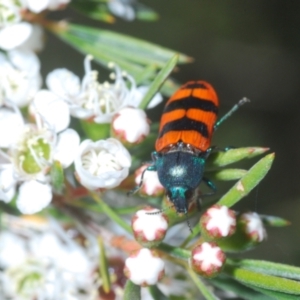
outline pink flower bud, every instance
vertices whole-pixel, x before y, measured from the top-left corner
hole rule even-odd
[[[143,141],[145,137],[149,134],[150,130],[149,119],[147,119],[146,113],[142,110],[137,108],[129,107],[125,107],[118,112],[113,118],[112,123],[112,134],[122,142],[132,144],[137,144]]]
[[[148,247],[152,247],[157,245],[164,239],[168,226],[168,221],[167,217],[158,210],[150,207],[147,207],[144,209],[136,212],[132,219],[132,227],[135,238],[138,242],[144,246]]]
[[[247,236],[251,242],[255,243],[259,243],[263,241],[266,237],[266,232],[262,221],[258,214],[254,212],[243,213],[239,218],[239,222],[243,225],[244,225],[244,231]]]
[[[165,263],[157,254],[154,250],[150,250],[146,248],[141,248],[143,249],[138,250],[133,253],[126,259],[125,264],[124,272],[127,278],[137,285],[145,286],[152,285],[156,284],[164,275]]]
[[[220,247],[218,247],[216,243],[210,242],[205,242],[195,247],[192,251],[190,263],[193,270],[202,276],[207,278],[211,278],[215,276],[220,273],[225,263],[226,259],[225,254]]]
[[[201,216],[200,223],[201,230],[205,237],[209,239],[218,239],[230,236],[235,232],[236,226],[236,220],[234,211],[230,210],[227,206],[213,205]]]
[[[140,194],[150,196],[157,197],[163,195],[165,190],[164,189],[160,182],[156,171],[146,171],[144,174],[143,179],[143,183],[140,189],[139,190]],[[141,180],[142,172],[149,166],[145,165],[136,170],[135,175],[135,181],[137,185],[139,185]]]

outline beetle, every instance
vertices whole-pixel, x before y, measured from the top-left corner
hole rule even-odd
[[[136,190],[142,186],[143,182],[143,176],[146,171],[157,171],[159,180],[165,189],[169,200],[173,203],[177,213],[187,214],[190,201],[196,197],[195,192],[202,180],[213,192],[217,191],[215,185],[208,179],[203,176],[206,159],[212,151],[211,140],[214,132],[219,126],[226,119],[243,104],[249,101],[246,97],[242,99],[226,114],[217,122],[217,116],[219,108],[219,102],[218,97],[213,87],[208,82],[197,80],[199,81],[190,81],[180,87],[171,97],[166,104],[161,118],[158,136],[155,145],[155,150],[152,154],[152,164],[147,167],[143,172],[140,183]]]

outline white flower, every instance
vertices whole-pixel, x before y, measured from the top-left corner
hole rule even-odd
[[[157,209],[149,208],[145,208],[147,209],[140,210],[136,212],[132,219],[132,225],[133,231],[135,236],[138,241],[142,240],[147,242],[160,241],[164,238],[168,227],[168,222],[166,216]]]
[[[41,76],[39,72],[40,68],[40,63],[37,57],[34,53],[29,50],[21,49],[15,49],[7,53],[7,57],[0,53],[0,80],[1,84],[0,89],[0,99],[2,98],[10,101],[16,104],[17,106],[22,107],[28,104],[33,98],[35,94],[39,89],[41,85]]]
[[[20,14],[21,7],[20,3],[17,1],[6,0],[2,0],[1,2],[0,19],[0,29],[13,24],[18,23],[21,19],[21,12]]]
[[[3,231],[0,232],[0,264],[1,268],[0,277],[0,284],[4,284],[1,290],[1,295],[5,294],[4,298],[19,299],[57,299],[74,300],[82,298],[83,294],[91,296],[97,287],[93,280],[92,274],[96,267],[97,257],[91,257],[88,253],[90,249],[83,247],[70,238],[70,235],[58,224],[56,220],[47,221],[31,217],[21,218],[7,216],[3,213],[2,217],[6,227],[10,228],[11,232]]]
[[[145,170],[148,166],[149,165],[145,165],[136,170],[135,175],[135,182],[138,186],[139,185],[142,179],[142,174],[144,174],[143,177],[143,183],[139,190],[140,192],[141,193],[149,196],[153,196],[155,197],[160,196],[164,193],[165,189],[164,188],[161,184],[158,177],[157,172],[158,171],[145,171]]]
[[[58,161],[64,169],[74,161],[79,145],[80,140],[77,132],[72,129],[68,129],[57,135],[54,130],[45,125],[37,114],[37,125],[33,124],[27,124],[19,127],[21,127],[14,136],[13,143],[9,145],[7,152],[0,150],[0,177],[5,178],[1,180],[0,189],[0,200],[7,202],[11,200],[15,193],[16,184],[20,182],[19,192],[17,198],[17,206],[22,213],[27,214],[36,213],[48,205],[52,199],[52,191],[50,183],[49,171],[54,161]],[[14,113],[7,117],[15,118]],[[8,119],[7,123],[11,122]]]
[[[131,156],[125,147],[117,140],[113,138],[106,139],[95,142],[88,140],[83,141],[80,146],[77,157],[75,159],[75,165],[76,173],[81,184],[87,188],[93,190],[100,188],[112,188],[118,186],[128,175],[131,164]]]
[[[144,286],[156,284],[162,277],[164,274],[164,270],[165,266],[164,262],[161,258],[156,255],[155,251],[143,248],[132,254],[125,260],[125,269],[124,271],[126,276],[135,284]]]
[[[110,123],[114,115],[127,106],[132,106],[137,107],[141,101],[144,93],[139,91],[133,78],[129,75],[122,72],[120,68],[110,63],[109,68],[114,68],[115,72],[110,77],[115,81],[112,83],[106,82],[102,83],[98,82],[98,71],[92,70],[91,65],[92,56],[89,55],[85,58],[84,65],[85,74],[81,82],[78,76],[66,69],[57,69],[48,74],[46,81],[47,86],[51,92],[57,95],[69,105],[72,116],[82,119],[91,119],[97,123]],[[157,104],[157,97],[154,97],[156,102]]]
[[[123,141],[136,144],[142,142],[147,135],[149,134],[150,130],[149,120],[147,118],[146,114],[143,110],[136,108],[129,107],[125,107],[118,112],[113,118],[112,125],[112,129],[115,136],[119,138]]]

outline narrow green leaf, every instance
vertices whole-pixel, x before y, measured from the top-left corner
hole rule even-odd
[[[287,220],[277,216],[264,215],[260,215],[261,218],[264,224],[264,225],[268,226],[279,227],[283,227],[288,226],[292,223],[291,222]]]
[[[50,175],[52,184],[55,190],[55,191],[60,192],[62,191],[64,184],[64,174],[63,169],[60,162],[55,160],[51,167]]]
[[[111,289],[111,284],[110,280],[109,269],[107,260],[105,250],[104,244],[102,239],[101,236],[98,236],[98,242],[100,255],[99,260],[100,258],[99,265],[100,274],[101,276],[103,289],[105,293],[109,293]]]
[[[5,212],[5,213],[17,216],[20,216],[21,214],[19,210],[14,206],[13,206],[10,201],[10,203],[6,203],[2,201],[0,201],[0,212]],[[0,223],[0,227],[1,229],[1,225]]]
[[[291,279],[300,280],[300,268],[294,266],[277,263],[267,261],[259,260],[245,259],[241,259],[243,260],[228,260],[226,261],[232,265],[240,267],[238,268],[243,268],[255,271],[255,272],[267,274]]]
[[[293,295],[285,293],[283,293],[271,290],[263,289],[264,288],[255,287],[251,286],[252,289],[265,295],[272,299],[281,300],[298,300],[299,298],[299,296],[297,295]]]
[[[85,1],[77,0],[73,0],[69,5],[80,13],[88,17],[99,21],[103,21],[108,23],[112,23],[115,22],[115,18],[108,12],[107,5],[103,3],[100,3],[88,1],[84,0]]]
[[[214,152],[208,157],[206,169],[217,167],[222,167],[239,161],[245,159],[253,158],[254,157],[262,154],[269,150],[269,148],[253,147],[245,147],[247,148],[243,148],[231,149],[226,151],[222,151]]]
[[[139,85],[139,84],[147,82],[150,78],[154,78],[156,74],[157,68],[158,67],[154,64],[150,64],[144,68],[141,72],[141,73],[136,75],[135,80],[136,80],[136,84]]]
[[[222,169],[224,170],[209,171],[204,173],[212,180],[216,180],[225,181],[236,180],[242,178],[247,172],[246,170],[242,169]]]
[[[189,260],[190,256],[191,256],[191,252],[187,250],[177,247],[172,246],[164,243],[161,243],[157,248],[162,251],[174,257],[179,258],[183,260]]]
[[[259,300],[272,300],[275,298],[268,296],[267,296],[248,287],[232,279],[227,277],[223,277],[219,276],[210,280],[211,283],[217,287],[225,291],[230,291],[235,293],[235,294],[243,299],[248,300],[254,300],[252,299]]]
[[[139,3],[137,3],[136,11],[136,15],[137,19],[145,21],[155,21],[157,20],[159,16],[158,15],[153,9]]]
[[[218,201],[218,204],[223,205],[230,207],[232,206],[245,196],[263,179],[270,169],[275,156],[273,153],[267,155],[256,163],[232,188]]]
[[[192,269],[188,268],[187,270],[191,278],[199,290],[206,300],[216,300],[218,299],[210,290],[207,285],[203,283],[203,282],[200,278],[200,276],[195,273]]]
[[[288,279],[270,275],[264,274],[241,268],[232,266],[228,264],[226,264],[224,269],[227,274],[231,276],[238,281],[248,285],[248,286],[252,286],[265,289],[289,294],[300,295],[300,282]]]
[[[122,61],[134,66],[137,68],[151,64],[155,64],[158,66],[163,66],[163,64],[176,54],[176,52],[152,43],[125,35],[106,30],[73,24],[49,23],[45,26],[60,38],[74,47],[78,50],[86,54],[93,54],[102,64],[106,65],[109,56],[109,61],[112,61],[118,64]],[[182,54],[178,54],[178,63],[186,63],[191,62],[191,58]],[[99,55],[95,55],[98,51]],[[131,70],[124,69],[129,72]]]
[[[151,285],[153,286],[149,286],[149,288],[148,288],[150,293],[154,300],[168,300],[168,299],[161,291],[157,286],[158,285]]]
[[[139,285],[135,285],[132,281],[128,280],[127,281],[124,290],[124,294],[123,299],[126,300],[141,300],[141,288]]]
[[[176,65],[178,60],[178,55],[174,55],[161,70],[151,85],[139,106],[142,109],[146,109],[147,106],[153,97],[159,90],[162,85],[166,79],[172,71]]]

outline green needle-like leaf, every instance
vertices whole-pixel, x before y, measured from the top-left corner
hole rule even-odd
[[[156,77],[152,84],[150,86],[147,92],[139,106],[139,108],[143,109],[147,109],[146,108],[153,97],[159,90],[162,85],[172,71],[176,65],[178,61],[178,55],[174,55],[163,68],[160,72]]]
[[[273,298],[260,293],[230,278],[222,276],[223,277],[220,276],[215,278],[211,279],[211,283],[217,287],[225,291],[230,291],[234,292],[238,297],[239,295],[242,299],[249,300],[273,300]]]
[[[210,155],[207,160],[206,169],[207,170],[211,168],[222,167],[239,161],[245,159],[253,158],[254,157],[262,154],[269,150],[269,148],[253,147],[245,147],[247,148],[242,148],[232,149],[225,151],[223,151],[215,152]]]
[[[226,273],[234,278],[238,281],[244,283],[249,286],[252,286],[265,289],[289,294],[298,295],[300,296],[300,282],[288,279],[270,275],[264,274],[258,272],[254,272],[254,271],[232,266],[227,263],[224,269]]]
[[[219,299],[215,296],[213,294],[208,288],[206,284],[204,284],[204,283],[201,279],[192,269],[188,268],[187,270],[191,278],[194,282],[197,287],[201,293],[205,298],[207,300],[216,300]]]
[[[271,290],[263,289],[264,288],[255,287],[251,286],[252,289],[265,295],[265,297],[270,297],[267,299],[285,300],[298,300],[299,298],[299,296],[298,295],[294,295],[280,292]],[[252,298],[256,300],[258,298]],[[248,286],[247,284],[246,286]]]
[[[283,227],[288,226],[292,223],[291,222],[285,219],[281,218],[277,216],[263,215],[260,214],[260,218],[261,218],[264,224],[264,225],[268,226],[279,227]]]
[[[161,291],[157,286],[158,285],[151,285],[153,286],[149,286],[149,291],[154,300],[168,300],[168,299]]]
[[[248,269],[257,272],[276,276],[293,279],[298,280],[300,280],[300,268],[298,267],[283,264],[266,261],[261,260],[243,259],[241,260],[227,260],[227,263],[229,263],[234,266],[238,266],[240,268]]]
[[[168,60],[170,60],[177,52],[143,40],[110,31],[91,27],[64,23],[49,23],[45,25],[47,28],[64,41],[72,46],[76,49],[84,54],[91,54],[98,62],[107,67],[108,62],[113,62],[133,76],[138,78],[146,66],[153,65],[162,68]],[[186,63],[191,62],[191,58],[182,54],[178,54],[178,63]]]
[[[111,288],[110,277],[109,275],[108,264],[106,256],[104,244],[102,239],[99,235],[98,239],[98,243],[100,251],[100,257],[99,268],[101,276],[103,289],[105,293],[109,293]]]
[[[137,285],[135,285],[132,281],[128,280],[127,281],[124,290],[124,294],[123,299],[126,300],[141,300],[141,286]]]
[[[222,169],[224,170],[209,171],[205,173],[211,180],[216,180],[225,181],[236,180],[242,178],[247,172],[246,170],[242,169]]]
[[[270,169],[275,156],[273,152],[272,154],[267,155],[256,163],[230,190],[218,201],[218,204],[223,205],[230,207],[232,206],[245,196],[263,179]]]
[[[55,190],[55,191],[60,192],[62,191],[64,183],[64,176],[63,169],[60,162],[55,160],[51,168],[50,174],[52,183]]]

